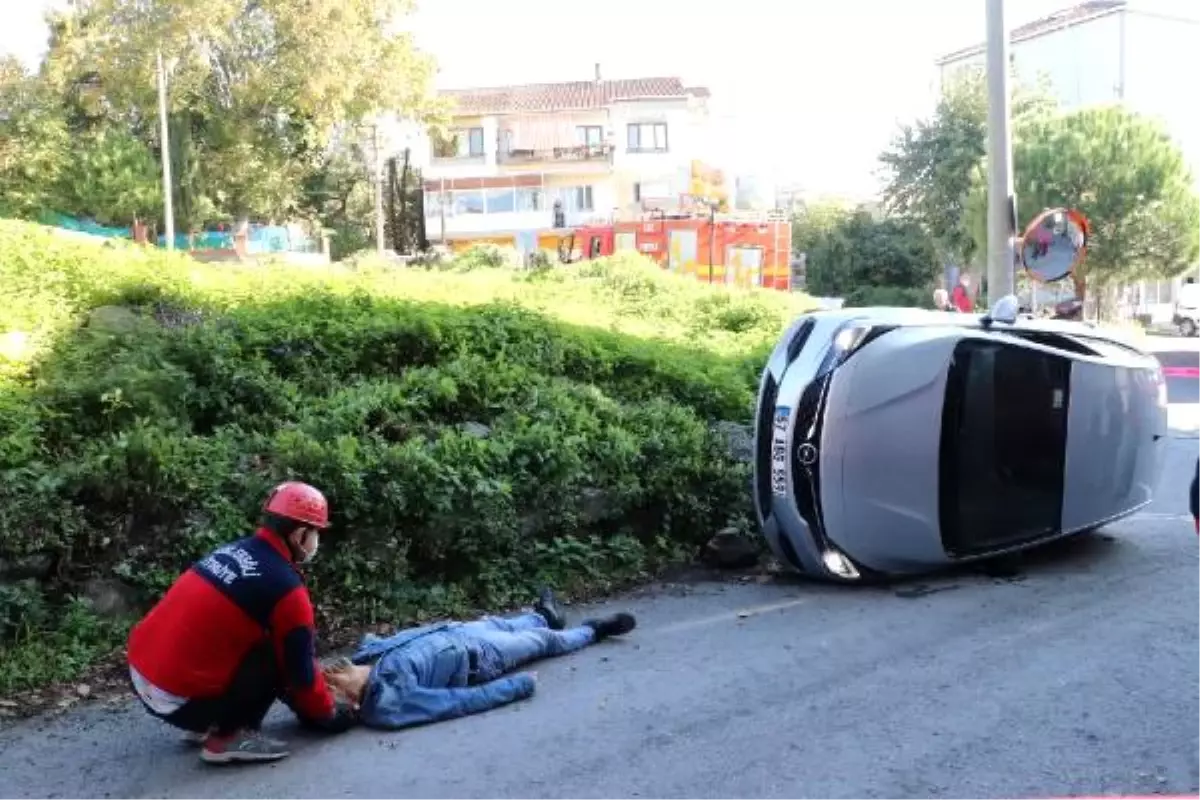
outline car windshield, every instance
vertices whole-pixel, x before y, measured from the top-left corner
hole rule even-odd
[[[1071,361],[1067,358],[1002,342],[966,339],[957,346],[949,370],[942,424],[939,486],[940,522],[945,548],[954,555],[967,555],[1034,540],[1056,532],[1061,521]]]

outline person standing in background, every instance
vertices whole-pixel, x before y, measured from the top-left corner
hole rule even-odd
[[[974,309],[974,302],[970,292],[970,276],[964,272],[959,277],[958,283],[955,287],[951,298],[954,306],[960,313],[971,313]]]

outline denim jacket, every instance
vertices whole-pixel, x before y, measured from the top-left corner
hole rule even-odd
[[[365,636],[351,660],[357,664],[374,662],[361,705],[360,718],[364,724],[375,728],[394,729],[435,722],[482,712],[531,696],[535,687],[533,679],[526,675],[505,676],[481,685],[469,685],[470,655],[465,638],[455,634],[456,623],[441,623],[401,631],[389,637]]]

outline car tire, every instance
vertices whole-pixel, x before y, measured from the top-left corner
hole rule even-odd
[[[1184,318],[1179,324],[1179,328],[1181,335],[1191,338],[1197,336],[1198,332],[1198,327],[1195,320],[1188,318]]]

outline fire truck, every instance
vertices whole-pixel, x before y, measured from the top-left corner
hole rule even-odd
[[[703,282],[745,287],[756,286],[784,291],[791,290],[791,226],[786,213],[777,211],[716,213],[710,211],[672,214],[657,212],[642,215],[637,219],[590,225],[545,232],[538,237],[538,247],[565,262],[597,258],[625,251],[638,251],[671,272],[690,275]]]

